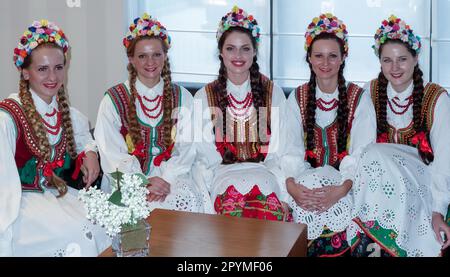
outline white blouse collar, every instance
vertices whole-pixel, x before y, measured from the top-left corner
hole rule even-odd
[[[234,96],[238,96],[238,98],[242,98],[246,96],[248,92],[252,91],[251,90],[251,84],[249,79],[247,79],[244,83],[240,85],[237,85],[233,84],[228,78],[227,83],[227,92],[228,94],[232,94]]]
[[[47,114],[45,113],[51,114],[54,110],[55,108],[58,112],[58,104],[56,100],[56,96],[53,96],[52,100],[50,104],[47,104],[44,100],[39,97],[37,93],[36,93],[30,88],[31,95],[35,105],[36,109],[41,115],[41,116]]]
[[[320,85],[316,85],[316,98],[329,99],[339,99],[339,94],[338,87],[336,87],[335,91],[332,93],[326,93],[322,92],[319,86]]]
[[[163,93],[164,83],[163,79],[161,77],[159,83],[157,84],[152,88],[147,87],[147,86],[140,81],[137,77],[135,86],[137,91],[139,95],[144,96],[155,96],[160,95]],[[127,81],[128,88],[129,87],[129,81]]]
[[[407,98],[412,95],[414,85],[413,82],[403,91],[401,92],[396,92],[392,86],[390,82],[388,83],[387,92],[388,98],[391,99],[395,97],[397,97],[400,101],[404,101]]]

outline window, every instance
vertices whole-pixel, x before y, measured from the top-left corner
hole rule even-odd
[[[324,12],[331,12],[344,21],[348,28],[350,49],[345,74],[346,78],[361,85],[377,76],[380,67],[378,61],[371,48],[374,34],[382,20],[394,14],[406,21],[422,39],[423,49],[419,59],[426,80],[433,80],[443,86],[450,88],[450,31],[444,21],[450,8],[450,1],[406,0],[389,1],[385,0],[366,0],[362,1],[346,0],[313,1],[301,0],[250,0],[239,2],[240,7],[254,15],[261,27],[262,39],[258,55],[258,60],[262,73],[273,78],[278,85],[288,90],[309,80],[309,69],[305,60],[306,54],[304,47],[304,32],[312,18]],[[172,37],[173,47],[169,52],[174,81],[185,83],[206,83],[216,78],[219,64],[217,45],[215,34],[218,22],[223,15],[231,9],[235,2],[223,0],[187,0],[181,1],[147,0],[129,0],[128,5],[128,14],[129,22],[146,11],[162,22],[168,29]]]
[[[450,10],[450,0],[439,1],[433,0],[433,17],[432,22],[433,30],[432,34],[433,58],[432,63],[433,81],[444,87],[450,92],[450,31],[447,20],[448,13]]]
[[[425,76],[429,74],[429,48],[429,1],[425,0],[414,1],[408,0],[387,1],[379,0],[356,1],[350,0],[320,1],[308,1],[285,0],[281,1],[275,1],[274,12],[274,79],[280,86],[293,88],[309,80],[310,73],[306,58],[304,33],[312,19],[322,13],[331,12],[346,24],[349,34],[349,56],[346,61],[345,75],[347,80],[363,85],[366,82],[376,77],[379,72],[380,66],[376,56],[371,48],[373,44],[373,36],[383,20],[393,14],[405,20],[411,25],[415,32],[423,38],[423,51],[420,58],[421,66]]]
[[[216,32],[219,21],[225,13],[231,9],[230,5],[224,0],[197,0],[177,1],[155,0],[141,1],[143,0],[131,0],[129,3],[129,22],[146,12],[159,20],[167,28],[172,39],[173,45],[169,52],[172,73],[172,77],[175,82],[190,83],[206,83],[215,79],[219,69],[219,63],[216,36]],[[270,40],[267,30],[269,30],[269,11],[266,7],[270,4],[268,0],[253,0],[242,3],[241,7],[251,12],[261,25],[262,31],[262,41],[259,51],[259,57],[267,57],[269,54],[269,44]],[[261,70],[264,74],[268,74],[269,70],[269,66],[266,59],[262,58],[259,62]]]

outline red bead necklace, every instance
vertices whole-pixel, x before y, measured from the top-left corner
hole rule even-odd
[[[148,108],[144,103],[141,96],[138,93],[137,97],[140,104],[142,110],[144,114],[148,117],[152,119],[157,119],[161,115],[163,110],[162,107],[162,95],[160,95],[153,99],[148,99],[148,98],[144,96],[143,99],[151,103],[155,103],[156,101],[156,106],[155,104],[154,108]],[[159,108],[159,110],[155,115],[149,114],[158,110]]]
[[[402,105],[397,102],[398,101],[399,101],[398,97],[394,97],[392,100],[388,100],[388,103],[389,107],[393,113],[399,115],[403,115],[409,108],[413,103],[413,99],[412,96],[411,96],[406,99],[409,102],[405,105]],[[397,107],[395,108],[402,109],[399,111],[395,110],[392,104],[392,103]]]
[[[249,91],[244,100],[240,101],[239,101],[231,94],[230,93],[227,97],[229,105],[229,107],[228,105],[230,111],[235,117],[239,117],[248,116],[250,108],[252,107],[253,100],[253,96],[251,92],[250,93]]]
[[[332,100],[328,102],[324,100],[321,98],[320,98],[316,100],[316,104],[319,109],[327,112],[333,110],[338,107],[339,101],[336,99],[332,99]]]
[[[61,119],[61,113],[54,109],[52,113],[48,114],[47,112],[45,115],[47,117],[52,117],[56,115],[57,115],[57,121],[55,125],[52,125],[47,122],[44,118],[41,119],[45,126],[46,126],[47,132],[55,136],[59,134],[61,127],[62,120]]]

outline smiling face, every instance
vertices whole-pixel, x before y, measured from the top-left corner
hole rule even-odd
[[[316,76],[320,80],[331,80],[336,82],[337,85],[339,71],[340,67],[344,60],[343,55],[341,51],[341,47],[338,42],[334,39],[318,39],[313,43],[309,57],[309,61]]]
[[[51,46],[44,46],[34,49],[30,57],[31,64],[24,63],[25,66],[22,71],[24,79],[28,81],[31,88],[37,95],[47,103],[51,103],[53,97],[56,96],[64,82],[65,74],[65,57],[62,49]]]
[[[403,92],[413,81],[414,68],[418,63],[418,55],[413,56],[413,55],[404,44],[397,42],[388,42],[384,44],[380,50],[380,60],[382,71],[384,75],[391,84],[395,91],[399,92]]]
[[[133,65],[137,72],[139,80],[143,83],[148,87],[151,88],[158,84],[160,80],[161,73],[163,69],[166,58],[166,52],[164,48],[161,40],[156,38],[152,38],[150,39],[142,39],[138,41],[135,45],[134,49],[134,53],[129,57],[129,62]]]
[[[249,74],[249,70],[253,63],[253,60],[256,54],[256,50],[250,37],[248,34],[240,31],[233,31],[227,34],[220,52],[220,55],[226,68],[228,77],[233,83],[237,84],[242,82],[248,79]]]

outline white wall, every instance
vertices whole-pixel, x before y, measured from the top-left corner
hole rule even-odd
[[[11,93],[17,92],[19,75],[12,61],[13,49],[17,46],[18,40],[25,30],[33,21],[45,18],[56,23],[65,32],[71,46],[68,71],[68,90],[71,104],[87,116],[94,127],[100,101],[106,89],[126,79],[126,57],[122,42],[122,38],[126,30],[124,0],[2,0],[0,4],[0,23],[2,27],[2,42],[0,46],[0,82],[1,86],[0,95],[1,100]]]

